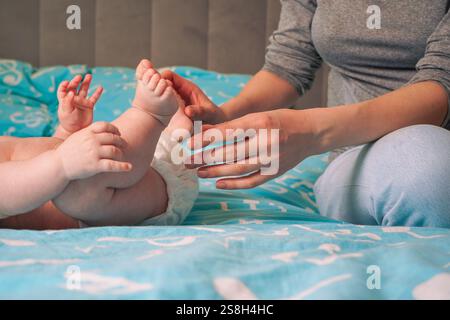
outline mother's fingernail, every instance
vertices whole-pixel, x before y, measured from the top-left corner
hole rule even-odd
[[[216,187],[219,189],[225,189],[226,187],[226,183],[221,181],[219,181],[216,183]]]
[[[207,178],[208,176],[208,172],[205,170],[198,170],[197,175],[199,176],[197,177],[203,178]]]

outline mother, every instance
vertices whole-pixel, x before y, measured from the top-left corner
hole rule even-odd
[[[315,186],[315,192],[321,214],[333,218],[359,224],[450,227],[450,132],[440,127],[449,127],[450,57],[450,25],[449,0],[404,0],[380,2],[381,25],[372,27],[368,21],[370,5],[380,1],[326,0],[283,0],[279,27],[272,37],[267,51],[265,64],[237,97],[218,108],[193,84],[168,71],[164,76],[171,79],[189,106],[185,112],[193,119],[209,122],[222,131],[228,128],[279,128],[281,140],[280,151],[280,176],[310,155],[331,151],[330,164]],[[216,187],[223,189],[252,188],[276,176],[261,176],[259,165],[230,164],[201,167],[198,172],[199,177],[240,177],[220,179]],[[282,109],[290,106],[311,87],[315,72],[324,61],[331,67],[328,108],[301,110]]]

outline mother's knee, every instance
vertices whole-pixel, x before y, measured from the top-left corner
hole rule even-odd
[[[373,144],[369,149],[365,163],[366,170],[371,170],[373,184],[372,189],[374,199],[376,220],[382,225],[396,225],[450,227],[450,197],[449,193],[450,187],[450,132],[438,127],[426,125],[419,125],[398,130],[382,138]]]
[[[387,170],[387,174],[398,176],[408,175],[412,180],[417,179],[428,178],[431,174],[434,178],[449,177],[450,149],[450,131],[446,130],[442,128],[428,125],[418,125],[400,129],[385,136],[371,145],[367,153],[367,157],[366,161],[368,166],[378,166],[380,171]],[[409,180],[407,179],[400,179],[403,181]]]
[[[416,125],[397,130],[383,137],[374,143],[372,149],[383,155],[383,152],[387,152],[388,157],[397,157],[408,156],[415,152],[418,153],[429,152],[430,156],[441,157],[445,154],[450,156],[450,131],[447,130],[440,127],[429,125]],[[444,147],[447,150],[443,150]]]

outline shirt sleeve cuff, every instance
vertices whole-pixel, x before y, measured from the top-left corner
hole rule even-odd
[[[306,90],[303,86],[299,80],[290,73],[282,68],[269,63],[267,63],[263,66],[263,70],[267,71],[276,75],[290,83],[296,90],[300,96],[304,95]]]
[[[442,127],[446,128],[450,130],[450,79],[447,79],[448,75],[445,71],[427,70],[421,70],[406,84],[409,85],[427,81],[431,81],[435,82],[439,84],[443,87],[447,94],[448,98],[448,108],[446,117],[443,123],[442,122]]]

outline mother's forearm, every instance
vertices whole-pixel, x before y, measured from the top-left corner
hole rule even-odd
[[[251,113],[261,112],[290,107],[294,104],[299,97],[297,90],[287,81],[272,73],[264,70],[262,70],[255,75],[244,88],[240,94],[223,105],[222,109],[227,120],[235,119]]]
[[[319,148],[322,153],[341,147],[371,142],[389,133],[404,127],[420,124],[442,125],[448,111],[448,94],[440,84],[430,81],[415,84],[402,88],[372,100],[360,103],[332,108],[323,108],[309,111],[315,120],[315,126],[320,144]]]

